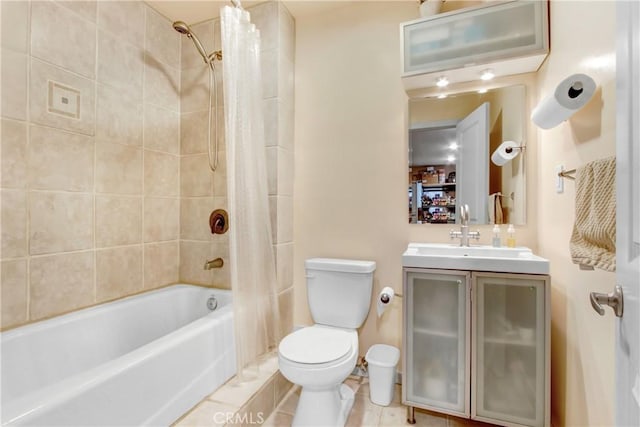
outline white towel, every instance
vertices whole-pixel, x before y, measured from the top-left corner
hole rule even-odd
[[[575,222],[570,242],[570,249],[572,261],[583,266],[590,266],[609,271],[615,271],[616,267],[615,247],[616,237],[616,199],[615,176],[615,157],[612,157],[591,162],[576,170]]]

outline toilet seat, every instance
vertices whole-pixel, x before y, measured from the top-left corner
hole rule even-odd
[[[350,357],[352,350],[352,344],[353,340],[351,334],[343,330],[315,325],[315,326],[303,328],[288,335],[282,340],[279,346],[279,352],[282,357],[294,363],[308,365],[318,365],[330,363],[338,363]]]

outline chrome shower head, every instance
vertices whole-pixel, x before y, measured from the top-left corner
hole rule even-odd
[[[193,42],[196,48],[202,57],[205,63],[208,64],[213,60],[206,52],[202,44],[196,35],[192,31],[188,25],[182,21],[175,21],[173,24],[173,28],[180,33],[185,35],[190,38]]]

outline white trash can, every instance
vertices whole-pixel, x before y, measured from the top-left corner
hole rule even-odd
[[[393,400],[395,385],[396,368],[400,354],[399,350],[395,347],[382,344],[377,344],[370,347],[365,356],[368,365],[370,396],[371,401],[375,404],[383,406],[388,406]]]

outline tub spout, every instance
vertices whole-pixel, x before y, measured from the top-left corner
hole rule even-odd
[[[224,264],[224,262],[222,258],[218,258],[208,261],[206,261],[204,267],[205,270],[208,270],[216,268],[222,268]]]

